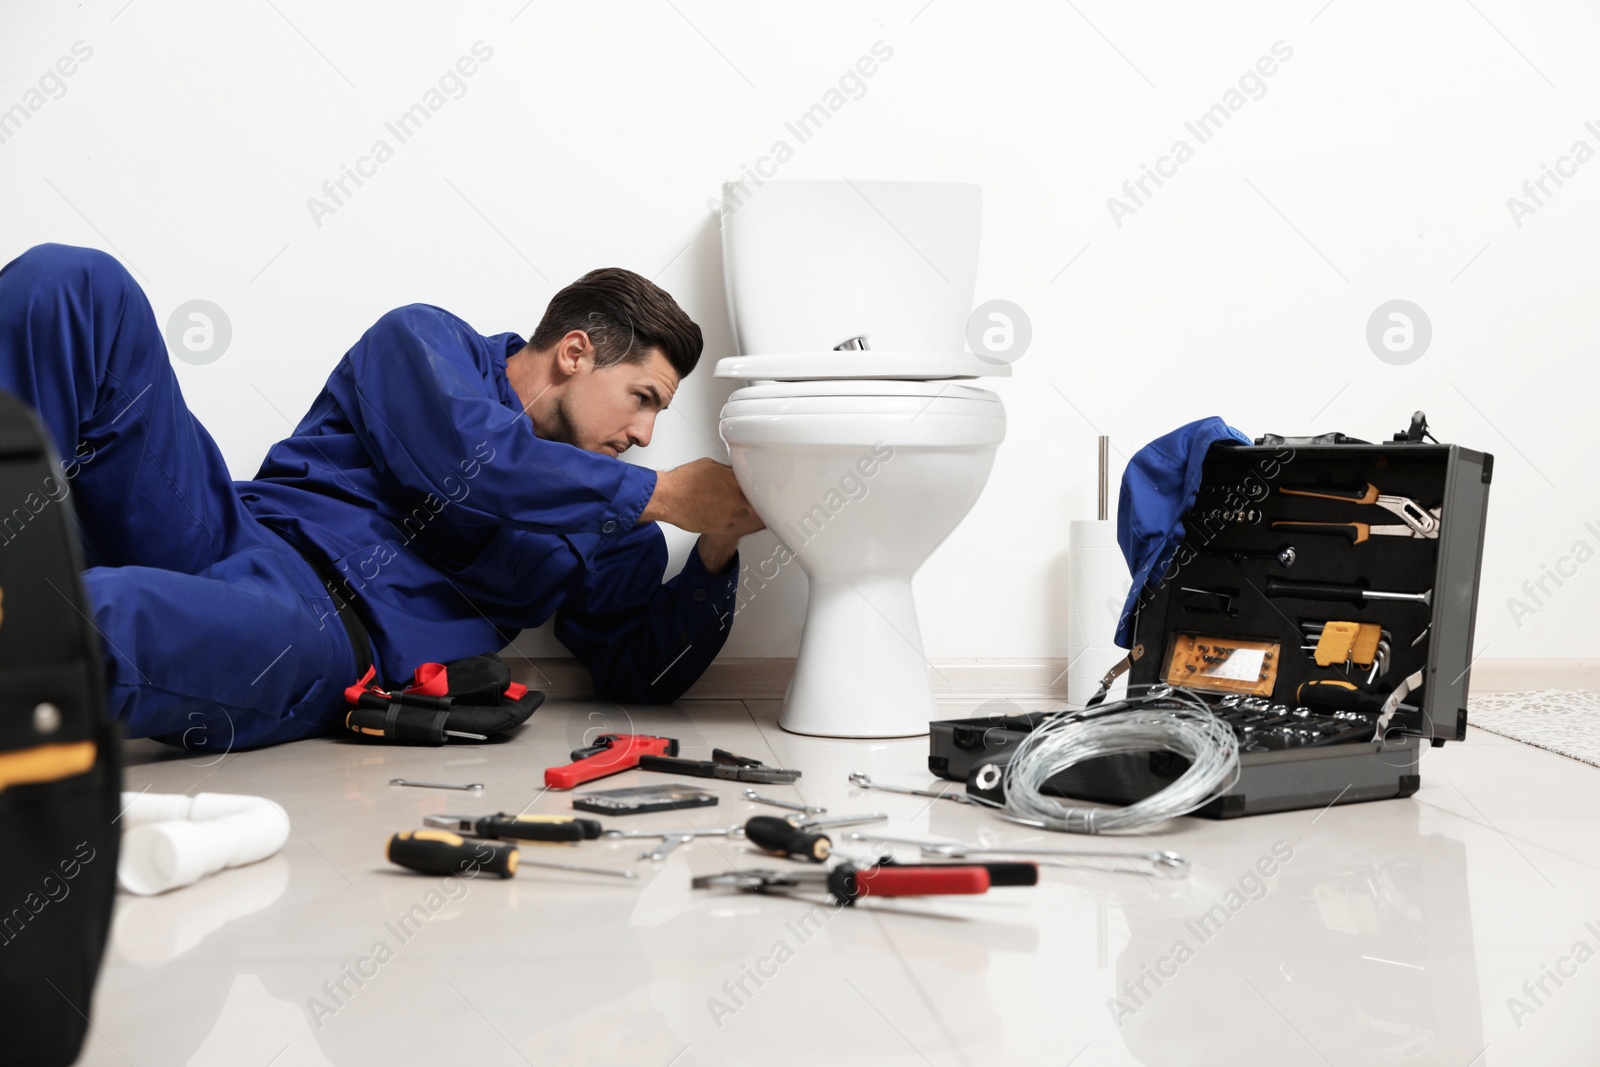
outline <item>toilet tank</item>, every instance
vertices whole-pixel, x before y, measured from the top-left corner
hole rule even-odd
[[[965,348],[965,325],[972,307],[980,239],[981,186],[961,183],[821,180],[725,184],[720,218],[727,300],[740,355],[831,351],[849,338],[865,334],[874,353],[960,354]]]

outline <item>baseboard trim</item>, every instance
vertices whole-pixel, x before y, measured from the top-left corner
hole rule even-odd
[[[1021,701],[1064,701],[1066,697],[1066,659],[958,659],[930,661],[930,677],[937,703],[974,704],[993,699]],[[683,699],[782,700],[792,675],[794,658],[727,658],[714,661]],[[595,698],[590,673],[573,659],[558,657],[519,658],[506,656],[516,680],[543,691],[549,699],[580,700]]]
[[[1040,704],[1062,704],[1067,698],[1067,660],[1063,658],[1028,659],[947,659],[930,661],[930,678],[940,712],[977,707],[988,701],[1010,701],[1030,710]],[[1600,689],[1600,659],[1535,660],[1481,660],[1472,667],[1473,692],[1508,692],[1541,689]],[[727,658],[714,661],[683,699],[782,700],[793,672],[794,658]],[[570,657],[521,658],[506,656],[516,680],[545,692],[549,699],[582,700],[595,698],[590,673]]]

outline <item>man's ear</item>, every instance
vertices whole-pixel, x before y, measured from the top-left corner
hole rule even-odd
[[[585,362],[593,365],[594,351],[588,335],[585,331],[576,329],[568,332],[556,343],[553,364],[554,375],[561,379],[568,379],[576,376]]]

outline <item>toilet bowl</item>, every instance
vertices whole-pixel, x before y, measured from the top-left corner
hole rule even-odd
[[[976,186],[933,183],[841,182],[769,182],[722,219],[727,293],[741,355],[719,361],[715,376],[744,380],[724,406],[719,427],[742,490],[787,551],[775,557],[780,567],[794,561],[808,577],[809,595],[796,666],[778,722],[791,732],[834,737],[890,737],[923,735],[936,715],[911,578],[978,501],[1005,433],[1005,410],[997,394],[966,382],[1009,375],[1009,366],[988,363],[962,350],[976,269],[981,198]],[[743,578],[745,592],[776,577],[770,569]]]

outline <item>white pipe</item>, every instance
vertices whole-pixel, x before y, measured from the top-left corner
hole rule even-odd
[[[191,884],[216,871],[259,861],[278,852],[288,839],[289,819],[281,805],[261,796],[202,793],[195,796],[123,793],[125,827],[118,866],[118,880],[123,890],[140,895],[153,895]]]

